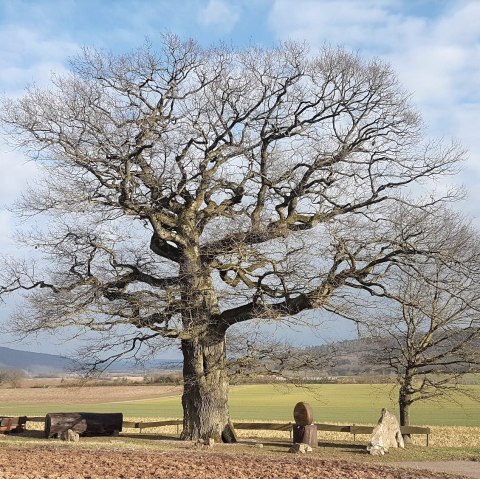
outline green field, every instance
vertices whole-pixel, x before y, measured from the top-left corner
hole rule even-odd
[[[396,403],[397,390],[392,390],[392,385],[376,385],[350,384],[340,385],[328,384],[312,386],[312,390],[300,388],[275,388],[271,386],[241,386],[231,391],[230,408],[233,419],[279,419],[292,420],[292,412],[294,404],[299,401],[305,401],[311,404],[314,410],[315,422],[320,423],[336,422],[349,424],[376,423],[383,406],[398,414]],[[438,402],[418,403],[412,407],[412,424],[480,426],[480,403],[469,399],[464,396],[458,395],[454,401],[445,400]],[[476,393],[480,400],[480,386],[471,386],[470,390]]]
[[[274,386],[270,385],[245,385],[232,387],[230,395],[230,409],[233,420],[279,420],[292,421],[293,406],[299,401],[309,402],[314,410],[315,422],[320,423],[336,422],[350,424],[371,424],[377,422],[382,406],[398,412],[395,404],[396,392],[391,385],[375,385],[353,384],[337,385],[315,385],[308,388]],[[125,417],[160,417],[181,418],[180,396],[163,398],[121,402],[101,402],[100,398],[97,404],[46,405],[42,404],[0,404],[0,415],[43,415],[49,412],[89,411],[94,412],[123,412]],[[452,400],[444,399],[437,402],[418,403],[412,407],[412,424],[422,425],[471,426],[480,426],[480,403],[459,395]],[[469,386],[470,390],[480,398],[480,385]]]

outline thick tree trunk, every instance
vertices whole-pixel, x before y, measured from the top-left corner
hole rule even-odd
[[[225,364],[226,355],[225,348],[225,334],[212,334],[205,337],[186,340],[182,340],[182,350],[184,358],[183,372],[184,380],[184,390],[182,398],[183,414],[183,430],[181,438],[187,440],[214,438],[216,442],[223,441],[230,442],[230,426],[228,406],[228,379]]]
[[[222,441],[229,442],[234,441],[234,432],[229,420],[228,401],[228,380],[226,365],[225,325],[215,324],[212,318],[219,313],[218,302],[213,285],[209,267],[201,261],[198,244],[197,218],[187,215],[182,220],[183,235],[190,238],[190,244],[183,248],[183,259],[180,265],[180,274],[183,279],[181,296],[183,304],[189,305],[188,311],[182,312],[182,321],[185,334],[181,342],[183,357],[183,369],[184,389],[182,398],[183,414],[183,430],[181,436],[183,440],[208,439],[212,438],[218,442]]]

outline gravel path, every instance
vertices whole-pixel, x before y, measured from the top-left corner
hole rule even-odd
[[[413,462],[391,463],[393,465],[404,468],[409,468],[426,470],[461,475],[478,479],[480,479],[480,462],[474,461],[427,461],[423,462]]]

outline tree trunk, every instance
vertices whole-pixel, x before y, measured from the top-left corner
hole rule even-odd
[[[409,426],[410,424],[410,406],[408,403],[404,402],[400,402],[399,404],[400,408],[400,425],[403,426]]]
[[[184,280],[182,286],[182,302],[189,306],[189,310],[182,314],[183,330],[189,332],[190,337],[182,339],[181,346],[183,357],[183,371],[184,389],[182,397],[183,415],[183,430],[181,436],[183,440],[208,439],[212,438],[217,442],[235,442],[235,435],[229,418],[228,403],[228,380],[226,365],[225,325],[212,323],[212,317],[219,313],[218,302],[208,265],[203,264],[199,254],[196,219],[186,216],[182,221],[185,236],[191,235],[191,246],[183,248],[183,260],[180,266],[180,274]]]
[[[216,442],[224,441],[229,442],[233,441],[228,408],[228,379],[225,367],[226,358],[225,343],[225,334],[210,334],[200,338],[182,340],[181,346],[184,358],[183,368],[184,390],[182,398],[183,414],[183,431],[180,437],[185,440],[205,439],[214,438]]]
[[[410,426],[410,411],[411,399],[410,395],[406,389],[407,389],[405,385],[402,385],[399,392],[399,403],[400,425],[403,426]],[[411,444],[412,442],[410,434],[403,434],[404,444]]]

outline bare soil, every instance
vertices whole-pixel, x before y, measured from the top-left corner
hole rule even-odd
[[[181,452],[151,452],[124,450],[107,451],[57,447],[38,447],[32,448],[0,447],[0,478],[5,479],[101,479],[155,479],[165,477],[171,479],[231,479],[261,478],[268,479],[319,479],[323,478],[334,479],[346,478],[353,479],[442,479],[460,477],[438,472],[420,471],[339,461],[313,459],[304,456],[260,457],[236,454],[203,453],[195,449],[188,449]]]

